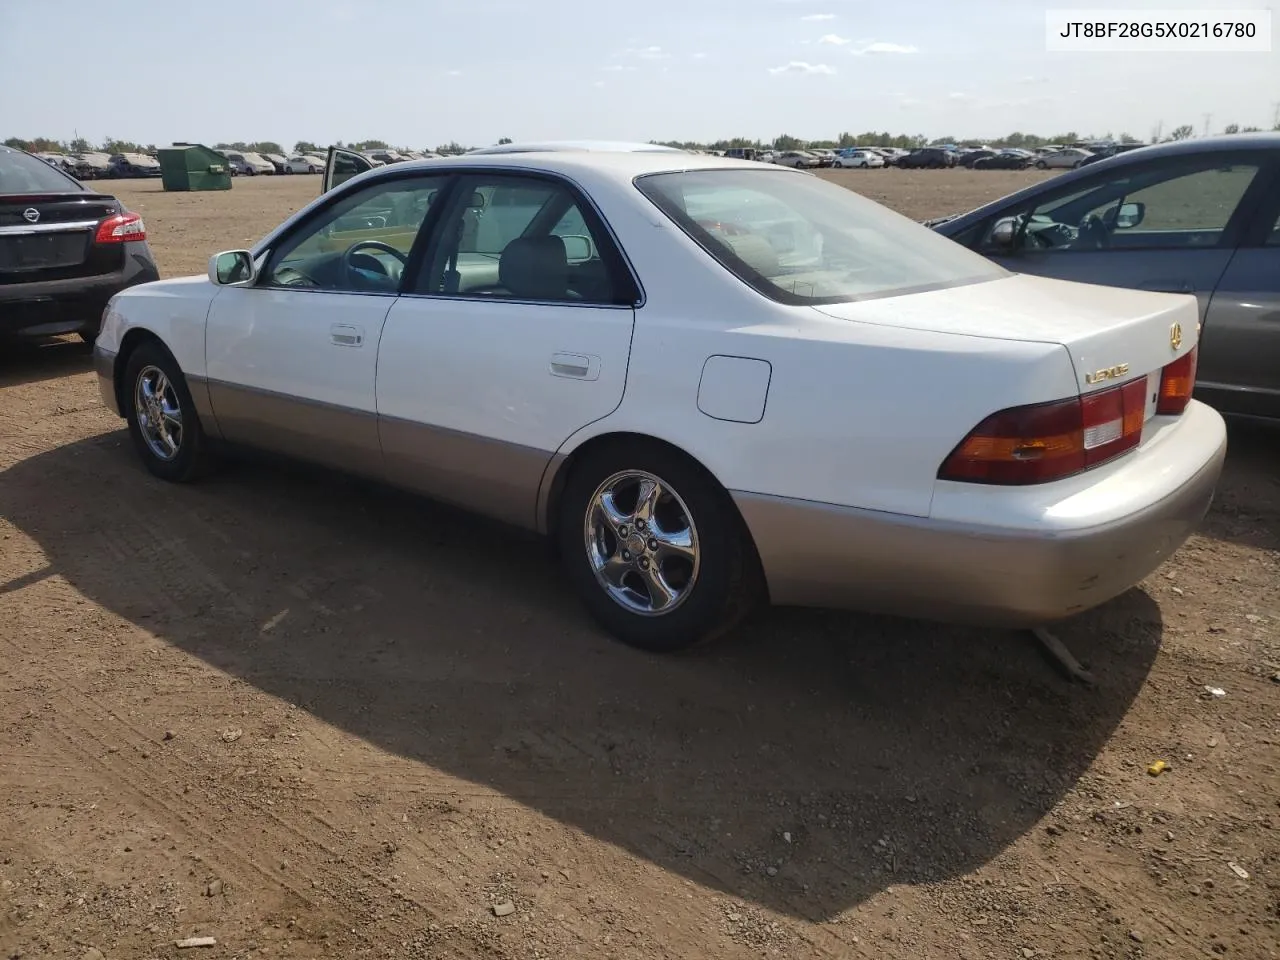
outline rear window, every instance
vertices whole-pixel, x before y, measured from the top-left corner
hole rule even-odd
[[[85,190],[79,182],[61,172],[44,161],[23,152],[0,146],[0,194],[24,194],[63,193]]]
[[[945,237],[847,189],[812,176],[784,171],[727,169],[650,174],[636,179],[638,189],[735,276],[773,300],[794,305],[819,305],[900,295],[1007,277],[1005,269]]]

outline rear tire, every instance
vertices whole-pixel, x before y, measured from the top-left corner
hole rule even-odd
[[[138,346],[129,356],[125,367],[123,404],[130,435],[145,467],[155,476],[173,482],[187,482],[203,476],[213,465],[205,435],[184,376],[175,359],[157,342],[147,342]]]
[[[568,577],[593,618],[614,636],[628,645],[654,652],[676,652],[728,632],[749,610],[762,591],[759,563],[744,524],[727,494],[701,466],[667,446],[651,441],[613,442],[588,451],[573,467],[562,497],[558,535],[561,555]]]

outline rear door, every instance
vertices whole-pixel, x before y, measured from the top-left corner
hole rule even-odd
[[[329,146],[325,169],[322,181],[322,193],[327,192],[342,183],[368,170],[373,169],[374,165],[368,158],[357,152],[333,146]]]
[[[1280,171],[1271,167],[1271,189],[1265,202],[1258,207],[1255,219],[1246,226],[1243,239],[1214,290],[1207,312],[1197,382],[1197,394],[1224,412],[1280,418]]]
[[[1013,271],[1082,282],[1197,295],[1202,323],[1211,298],[1230,261],[1252,209],[1265,191],[1267,177],[1259,175],[1266,157],[1257,151],[1238,155],[1194,155],[1130,165],[1076,181],[1066,187],[1046,192],[1034,201],[992,217],[972,238],[975,249]],[[1011,219],[1017,231],[1012,243],[1001,242],[1000,224]]]
[[[581,427],[612,412],[623,397],[638,287],[598,215],[576,188],[555,176],[494,172],[463,177],[442,216],[413,288],[398,299],[387,317],[377,357],[377,406],[387,476],[395,482],[514,524],[535,526],[538,491],[546,468],[561,445]]]

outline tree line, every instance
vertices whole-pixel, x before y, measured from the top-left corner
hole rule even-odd
[[[1074,130],[1048,137],[1016,131],[1003,137],[988,139],[963,138],[951,136],[929,138],[922,134],[909,135],[870,131],[854,135],[847,131],[832,140],[804,140],[785,133],[770,141],[740,137],[706,142],[684,141],[649,141],[655,144],[686,149],[722,151],[731,148],[771,149],[781,151],[814,148],[833,149],[872,146],[912,149],[936,144],[963,143],[1030,149],[1046,145],[1098,140],[1134,143],[1141,142],[1129,133],[1081,136]],[[64,141],[42,137],[28,139],[10,136],[3,145],[36,153],[82,154],[90,152],[155,154],[156,146],[108,137],[96,145],[83,138]],[[266,154],[287,154],[281,144],[274,141],[215,143],[214,148]],[[372,139],[349,143],[338,141],[333,145],[358,151],[413,148],[402,146],[392,147],[387,141]],[[1186,139],[1194,136],[1194,129],[1189,123],[1173,128],[1164,138],[1155,133],[1151,142],[1165,142]],[[328,148],[311,141],[296,141],[291,154],[324,154]],[[472,149],[454,141],[427,150],[446,155],[457,155]],[[1261,132],[1261,127],[1231,124],[1222,129],[1224,134]],[[503,137],[496,141],[500,144],[511,143],[511,138]],[[1280,123],[1272,129],[1280,132]]]

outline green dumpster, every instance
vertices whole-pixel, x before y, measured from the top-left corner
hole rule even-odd
[[[164,191],[226,190],[232,187],[229,163],[221,153],[201,144],[180,142],[158,149],[157,154],[161,169]]]

